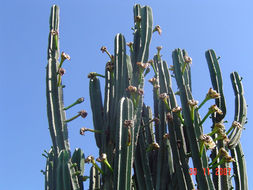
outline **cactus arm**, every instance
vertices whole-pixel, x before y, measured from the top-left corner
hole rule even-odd
[[[241,129],[239,132],[238,129],[234,129],[236,135],[240,137],[236,138],[232,138],[234,133],[231,134],[232,137],[230,137],[232,141],[231,143],[235,146],[234,147],[230,145],[231,155],[235,158],[236,162],[233,162],[233,167],[235,175],[234,177],[235,179],[235,183],[236,189],[243,189],[247,190],[248,188],[248,184],[247,173],[246,164],[243,151],[239,140],[241,135]],[[234,120],[239,122],[242,126],[243,127],[246,121],[247,113],[247,108],[246,101],[244,97],[244,93],[243,86],[241,80],[241,78],[236,71],[230,74],[232,85],[234,90],[235,98],[235,113]],[[236,139],[236,142],[232,142],[235,141]]]
[[[90,87],[90,100],[91,104],[92,112],[94,127],[95,130],[99,130],[103,131],[104,129],[104,123],[103,108],[102,97],[101,95],[100,82],[98,78],[95,77],[90,80],[89,89]],[[102,134],[100,133],[95,133],[95,137],[97,146],[100,148],[102,148]]]
[[[192,99],[190,91],[185,85],[181,69],[180,56],[182,56],[182,53],[180,49],[177,49],[173,51],[173,65],[174,65],[176,81],[180,91],[180,97],[183,110],[183,113],[185,121],[188,137],[190,140],[190,148],[191,146],[194,167],[197,168],[197,177],[200,189],[214,189],[213,183],[212,182],[210,178],[210,176],[204,176],[203,169],[201,168],[206,168],[208,167],[207,162],[204,162],[208,159],[204,158],[202,160],[199,156],[199,150],[200,152],[199,146],[197,141],[198,137],[198,134],[196,134],[196,128],[191,118],[190,109],[188,104],[188,100]]]
[[[237,72],[233,72],[230,76],[231,77],[232,85],[234,90],[235,96],[235,112],[234,121],[238,121],[242,126],[243,127],[246,121],[247,109],[246,101],[244,97],[244,92],[240,77]],[[243,129],[239,127],[235,127],[232,132],[231,135],[229,135],[230,142],[228,143],[228,147],[231,149],[235,148],[239,141],[241,136],[242,132]]]
[[[119,102],[118,111],[116,134],[116,141],[115,139],[116,145],[115,163],[114,168],[114,189],[126,189],[126,190],[130,189],[129,184],[131,184],[131,174],[133,159],[133,138],[131,138],[130,146],[128,143],[129,131],[131,136],[132,136],[133,132],[132,126],[131,125],[129,129],[123,124],[127,120],[133,120],[133,105],[131,100],[123,97]]]
[[[148,61],[149,51],[149,46],[151,41],[153,26],[153,19],[152,10],[150,7],[146,6],[141,8],[141,50],[139,56],[140,56],[138,61],[143,62],[141,63],[145,63]]]
[[[96,190],[100,189],[100,176],[98,171],[93,165],[90,169],[90,177],[89,190]]]
[[[45,182],[45,190],[49,190],[54,189],[55,185],[56,173],[55,171],[56,167],[55,168],[54,154],[52,149],[49,150],[51,151],[49,151],[46,165]]]
[[[211,80],[214,90],[216,90],[219,94],[220,92],[220,98],[215,99],[215,102],[218,107],[222,110],[223,114],[224,115],[217,115],[215,119],[215,122],[219,122],[225,117],[226,113],[226,106],[225,99],[223,91],[223,85],[221,73],[218,60],[214,50],[211,49],[211,50],[206,51],[205,56],[206,54],[206,59],[207,61],[210,74]]]
[[[85,157],[83,152],[79,147],[77,150],[76,148],[72,156],[71,160],[72,166],[68,168],[70,169],[69,170],[73,172],[72,170],[73,164],[77,164],[76,165],[74,168],[76,172],[81,172],[77,175],[78,177],[78,178],[80,190],[83,190],[83,183],[82,179],[81,179],[84,174]],[[74,179],[73,181],[75,182]]]
[[[178,180],[178,184],[181,189],[187,189],[185,188],[193,189],[194,187],[193,182],[190,175],[189,174],[189,169],[186,157],[186,149],[184,135],[181,129],[181,125],[177,115],[174,114],[173,121],[168,122],[168,130],[169,130],[171,146],[173,154],[173,160]],[[168,70],[168,67],[165,61],[162,61],[161,64],[158,64],[159,75],[159,79],[161,86],[165,85],[166,87],[166,92],[169,96],[169,100],[171,108],[173,108],[177,106],[175,96],[171,88],[172,84],[171,83],[171,78],[170,74]],[[177,141],[180,141],[180,145],[178,145]],[[170,174],[172,175],[172,170]]]
[[[191,68],[189,64],[190,64],[189,62],[186,66],[185,71],[183,75],[184,76],[185,84],[189,86],[191,93],[192,91],[191,76]],[[187,50],[182,50],[183,55],[184,57],[189,55],[188,54],[186,51]]]
[[[47,108],[48,118],[49,124],[49,128],[54,148],[57,155],[60,150],[65,149],[69,151],[68,133],[67,129],[67,125],[64,121],[66,120],[66,115],[64,110],[63,95],[63,91],[62,86],[58,87],[57,82],[57,73],[59,62],[58,64],[59,53],[59,49],[55,49],[55,42],[53,39],[54,35],[50,32],[49,37],[48,57],[48,61],[46,79]],[[59,25],[59,8],[55,5],[51,8],[50,25],[50,30],[58,31]]]

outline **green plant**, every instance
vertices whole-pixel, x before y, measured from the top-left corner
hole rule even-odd
[[[213,87],[209,89],[203,102],[199,104],[192,96],[191,71],[190,65],[192,61],[185,50],[175,49],[172,54],[173,65],[169,70],[166,62],[161,59],[161,47],[157,47],[157,53],[152,60],[149,60],[149,49],[152,33],[157,31],[161,34],[161,29],[158,25],[153,29],[153,19],[151,7],[134,5],[134,41],[127,44],[122,34],[117,34],[114,41],[114,55],[110,54],[106,47],[102,47],[100,51],[108,53],[109,59],[105,67],[105,75],[94,73],[89,73],[90,83],[89,88],[94,130],[83,128],[79,131],[82,135],[86,131],[94,132],[97,146],[101,155],[97,160],[92,156],[88,156],[85,160],[83,152],[77,148],[71,157],[70,148],[69,149],[67,122],[79,116],[86,117],[87,113],[83,111],[79,112],[77,116],[67,120],[64,112],[73,105],[64,108],[63,101],[63,87],[61,78],[64,73],[62,66],[63,61],[70,58],[65,53],[61,53],[61,61],[59,62],[58,28],[59,24],[59,8],[54,5],[51,10],[48,54],[47,77],[47,100],[49,127],[53,145],[47,155],[47,161],[45,175],[45,190],[58,190],[83,189],[83,183],[88,177],[84,175],[84,163],[92,163],[89,179],[90,183],[90,189],[143,189],[148,190],[159,189],[195,189],[195,182],[198,189],[224,190],[233,188],[232,179],[234,179],[236,189],[248,190],[245,160],[243,154],[240,139],[243,127],[246,122],[247,108],[240,76],[235,72],[231,73],[231,79],[235,94],[235,117],[230,129],[226,130],[224,119],[226,112],[225,98],[223,92],[222,78],[218,60],[213,50],[206,51],[206,57]],[[154,72],[154,77],[148,81],[153,85],[154,112],[143,101],[144,78],[150,72],[150,64]],[[211,99],[215,99],[215,104],[209,108],[202,120],[199,112],[203,104]],[[213,124],[209,134],[203,134],[203,128],[209,116],[211,116]],[[173,73],[179,92],[173,93],[170,69]],[[105,81],[104,101],[100,87],[100,81],[98,77],[103,77]],[[207,153],[208,149],[212,150],[210,162]],[[125,52],[128,45],[130,49],[130,56]],[[176,99],[177,94],[180,98],[181,108]],[[74,105],[83,101],[82,97],[76,101]],[[223,175],[216,175],[216,171],[223,171]],[[232,161],[234,174],[229,169]],[[192,160],[193,168],[191,168],[190,160]],[[191,177],[196,176],[195,180]],[[101,167],[97,162],[101,163]]]

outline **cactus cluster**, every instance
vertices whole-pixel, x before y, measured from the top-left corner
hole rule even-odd
[[[235,189],[248,190],[245,160],[240,142],[241,133],[246,122],[247,109],[241,78],[236,71],[230,74],[235,96],[235,110],[234,121],[227,122],[223,120],[226,115],[226,106],[221,73],[217,57],[212,49],[205,52],[212,84],[201,104],[192,96],[191,67],[192,60],[185,50],[175,49],[172,54],[173,64],[169,69],[166,62],[162,60],[161,51],[162,47],[157,47],[157,53],[152,60],[149,60],[149,47],[152,35],[156,31],[161,34],[160,26],[153,27],[153,18],[151,8],[147,6],[143,7],[137,4],[134,8],[133,42],[127,43],[123,35],[117,34],[114,41],[114,53],[112,54],[103,46],[100,51],[109,55],[109,60],[105,66],[105,74],[90,73],[88,77],[90,81],[89,86],[90,98],[94,129],[80,128],[80,134],[90,131],[94,133],[100,157],[96,159],[92,156],[85,157],[81,149],[77,149],[71,154],[68,138],[67,122],[79,116],[86,117],[87,111],[80,111],[74,118],[66,119],[65,111],[74,105],[82,102],[84,98],[80,98],[72,105],[64,108],[63,97],[63,87],[61,78],[64,73],[62,62],[70,57],[63,52],[59,63],[59,8],[55,5],[51,8],[47,74],[47,107],[50,132],[53,146],[45,156],[47,160],[45,173],[45,190],[84,190],[83,183],[88,177],[90,182],[89,189],[118,190],[128,190],[132,189],[147,190],[165,190],[170,189],[191,190],[195,189],[208,190],[226,190]],[[145,78],[152,69],[154,76],[149,81],[153,87],[153,110],[145,104],[143,99]],[[199,111],[207,101],[216,101],[207,111],[207,115],[201,117]],[[84,176],[84,167],[87,162],[92,164],[89,176]],[[102,96],[99,77],[104,77],[104,100]],[[205,121],[211,116],[212,120],[212,127],[208,130]],[[178,92],[172,91],[172,77],[176,81]],[[222,175],[217,175],[217,171],[224,171]],[[180,103],[177,102],[177,94],[180,98]],[[126,55],[129,46],[130,55]],[[230,128],[224,127],[232,123]],[[209,133],[203,133],[209,130]]]

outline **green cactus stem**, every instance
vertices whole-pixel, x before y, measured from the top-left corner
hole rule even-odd
[[[101,130],[95,130],[83,127],[83,128],[80,129],[80,134],[83,135],[85,135],[83,134],[87,131],[95,133],[103,133],[103,131]]]
[[[69,122],[72,121],[80,116],[83,118],[87,118],[86,117],[88,113],[84,110],[82,110],[78,112],[78,114],[67,120],[64,121],[67,123]]]
[[[203,126],[202,125],[208,117],[212,114],[216,112],[221,115],[223,114],[221,110],[215,105],[212,105],[209,109],[207,113],[199,124],[199,126]]]
[[[64,108],[64,110],[67,110],[74,106],[83,102],[84,100],[84,98],[82,97],[80,98],[79,98],[72,104]]]

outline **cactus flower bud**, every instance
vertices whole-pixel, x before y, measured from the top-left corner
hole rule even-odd
[[[66,73],[65,69],[61,68],[59,70],[59,75],[62,76]]]
[[[84,110],[82,110],[78,112],[82,118],[87,118],[85,117],[89,114]]]

